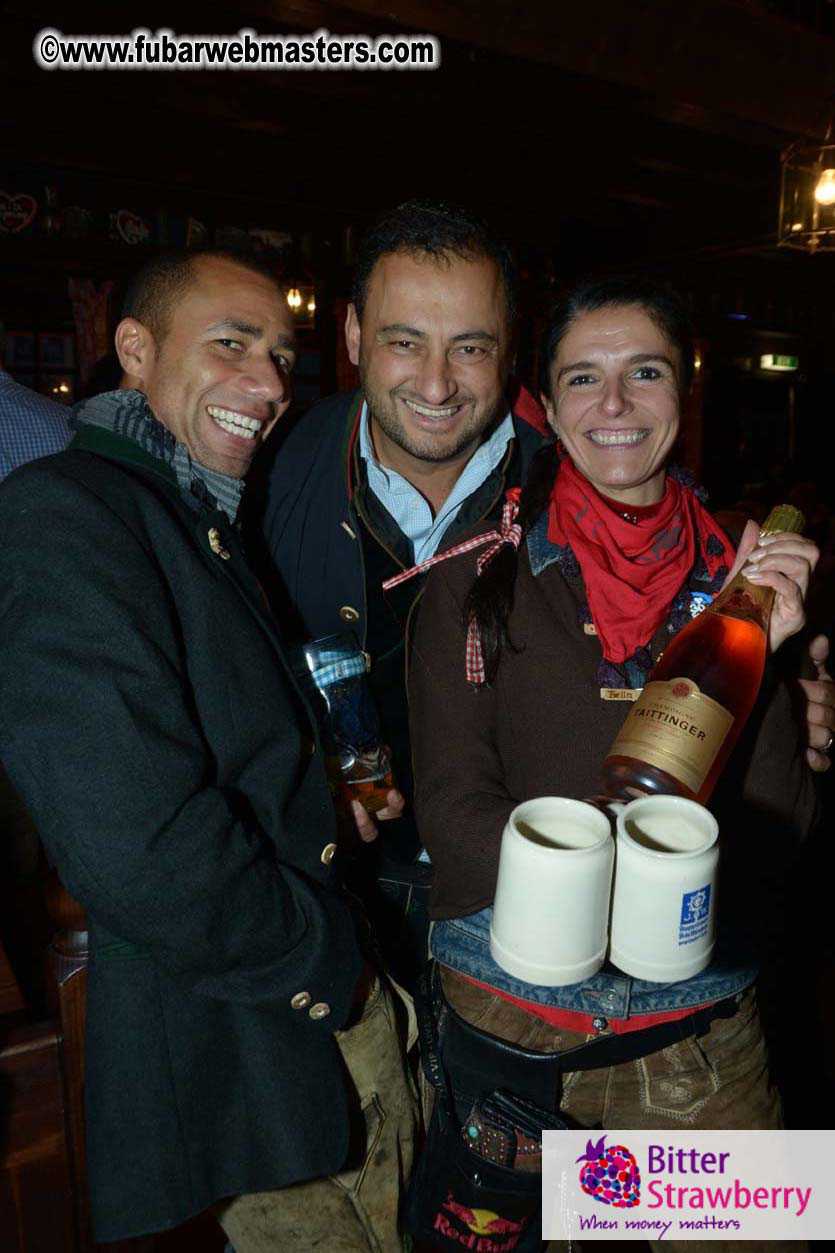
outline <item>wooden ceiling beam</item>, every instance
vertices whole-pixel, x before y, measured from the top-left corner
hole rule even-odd
[[[466,163],[470,136],[490,135],[498,153],[511,149],[522,155],[526,145],[538,167],[550,161],[569,160],[586,167],[597,166],[660,171],[683,180],[687,196],[694,177],[709,184],[746,190],[770,178],[774,151],[757,149],[725,139],[717,139],[599,103],[592,108],[579,107],[572,96],[573,87],[542,66],[462,61],[451,74],[410,76],[338,73],[256,74],[150,72],[144,73],[46,74],[18,53],[25,33],[18,24],[17,35],[0,49],[0,75],[19,91],[22,84],[61,101],[61,113],[75,115],[104,108],[124,108],[124,100],[149,100],[170,110],[174,128],[180,116],[198,116],[268,136],[296,137],[300,144],[349,147],[356,152],[394,140],[401,148],[425,141],[426,133],[434,130],[439,154],[452,149]],[[507,107],[507,101],[524,102],[526,123],[520,135],[516,111]],[[497,76],[502,81],[502,91],[494,90]],[[477,100],[476,109],[462,105]],[[570,129],[562,119],[571,117]]]
[[[684,124],[704,125],[711,115],[726,114],[784,131],[815,134],[835,76],[835,41],[776,16],[766,15],[729,0],[699,0],[699,4],[670,4],[668,0],[635,0],[627,6],[619,0],[596,0],[592,14],[587,7],[544,0],[529,0],[523,5],[510,5],[501,0],[398,0],[396,22],[392,22],[391,0],[343,0],[339,7],[360,18],[436,35],[525,60],[557,66],[578,75],[654,95],[665,114]],[[270,7],[277,19],[284,6],[283,0],[274,0]]]

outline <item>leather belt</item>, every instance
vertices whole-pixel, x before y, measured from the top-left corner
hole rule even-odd
[[[733,996],[696,1010],[688,1016],[633,1032],[605,1036],[559,1053],[541,1053],[521,1048],[469,1024],[450,1007],[442,990],[437,962],[433,961],[424,973],[416,998],[419,1020],[428,1010],[437,1025],[438,1055],[456,1096],[478,1100],[495,1089],[505,1089],[522,1098],[554,1110],[560,1088],[560,1076],[565,1073],[606,1068],[647,1056],[687,1038],[706,1034],[715,1018],[733,1018],[739,1007],[739,996]],[[428,1072],[426,1077],[437,1087],[437,1077]]]

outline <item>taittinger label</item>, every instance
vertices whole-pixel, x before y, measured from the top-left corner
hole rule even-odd
[[[610,751],[610,755],[632,757],[657,767],[674,776],[694,793],[700,792],[734,720],[733,716],[722,706],[702,692],[690,678],[674,678],[667,681],[654,681],[646,684],[639,699],[629,713]]]

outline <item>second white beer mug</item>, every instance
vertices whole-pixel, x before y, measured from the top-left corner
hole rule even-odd
[[[654,795],[638,798],[622,807],[611,805],[617,816],[617,841],[610,935],[610,960],[617,968],[639,979],[672,983],[693,976],[707,966],[712,956],[715,935],[717,848],[718,825],[712,814],[696,802],[676,796]]]

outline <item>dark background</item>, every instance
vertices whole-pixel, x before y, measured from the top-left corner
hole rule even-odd
[[[351,263],[359,231],[383,208],[417,195],[472,203],[513,243],[524,277],[518,372],[527,383],[535,376],[537,328],[549,300],[582,274],[637,269],[667,277],[687,295],[698,329],[701,366],[683,437],[686,459],[708,484],[714,507],[741,505],[746,516],[796,488],[819,538],[831,546],[835,505],[835,257],[776,249],[781,153],[797,137],[822,142],[835,87],[835,6],[831,0],[472,0],[244,0],[238,5],[0,0],[0,317],[13,347],[28,342],[33,358],[9,366],[22,381],[70,401],[93,384],[82,376],[68,279],[114,283],[107,320],[114,325],[124,281],[160,245],[182,243],[197,221],[210,242],[240,244],[253,229],[288,237],[272,257],[278,275],[304,292],[297,408],[353,380],[340,344]],[[835,1115],[835,960],[832,943],[832,770],[827,778],[830,812],[802,865],[784,883],[783,943],[763,992],[774,1063],[792,1126],[832,1126]],[[32,58],[32,37],[45,26],[70,34],[127,34],[138,26],[195,35],[257,33],[435,34],[441,42],[443,64],[438,71],[43,71]],[[835,634],[833,547],[819,569],[813,609],[817,623]],[[17,234],[1,228],[20,195],[38,202],[33,221]],[[797,356],[798,371],[771,377],[757,368],[763,352]],[[144,243],[129,244],[119,232],[120,220],[148,232]],[[202,1227],[192,1248],[222,1248],[215,1231]],[[306,300],[315,293],[316,315],[306,316]]]
[[[356,233],[383,207],[414,195],[443,196],[475,205],[513,242],[525,279],[519,373],[534,374],[536,326],[548,299],[582,273],[629,268],[655,271],[673,280],[690,299],[701,339],[703,423],[694,412],[686,443],[687,458],[707,480],[715,507],[773,494],[776,485],[810,477],[832,503],[833,411],[835,407],[834,258],[776,249],[781,150],[794,138],[822,139],[835,81],[835,13],[831,0],[707,0],[682,6],[663,0],[510,3],[497,0],[349,0],[345,2],[246,0],[236,9],[148,0],[140,4],[12,0],[0,6],[0,190],[34,196],[38,215],[24,232],[0,235],[0,319],[9,331],[35,332],[35,360],[24,379],[45,391],[67,376],[69,400],[84,388],[78,371],[42,361],[39,334],[74,332],[67,277],[113,279],[112,322],[122,280],[155,245],[182,242],[189,217],[202,223],[210,240],[233,240],[254,227],[291,237],[275,264],[287,280],[316,290],[316,318],[300,318],[306,352],[297,391],[301,405],[349,380],[338,347]],[[32,36],[47,25],[69,34],[127,34],[137,26],[181,34],[288,33],[434,33],[441,41],[443,63],[438,71],[43,71],[32,60]],[[113,215],[122,209],[138,216],[149,229],[147,243],[130,246],[120,238]],[[769,378],[757,369],[761,352],[796,354],[798,373]]]

